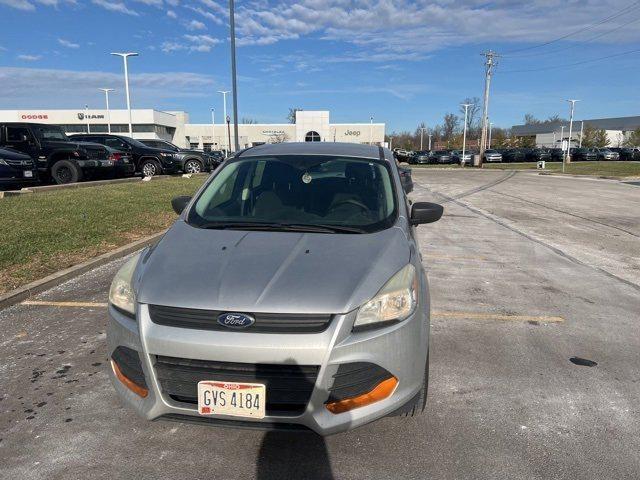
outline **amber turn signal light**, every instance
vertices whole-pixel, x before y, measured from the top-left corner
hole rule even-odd
[[[146,398],[148,394],[148,389],[144,388],[140,386],[135,383],[130,379],[123,374],[118,365],[112,358],[110,362],[114,373],[120,382],[130,390],[141,397]]]
[[[353,397],[326,404],[327,409],[334,414],[338,414],[368,405],[387,398],[392,395],[398,385],[398,381],[396,377],[391,377],[381,382],[374,388],[370,392]]]

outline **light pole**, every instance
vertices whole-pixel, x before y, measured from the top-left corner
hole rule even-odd
[[[89,105],[85,104],[85,116],[87,128],[87,133],[92,133],[90,132],[89,115],[88,110],[88,106]]]
[[[574,115],[575,103],[579,101],[574,99],[568,99],[567,101],[571,104],[570,113],[570,119],[569,132],[568,145],[567,152],[565,156],[565,161],[563,161],[563,166],[562,171],[564,174],[565,168],[565,163],[570,163],[570,150],[571,146],[572,128],[573,119]]]
[[[423,138],[424,132],[426,129],[426,127],[420,127],[421,132],[420,141],[420,149],[422,152],[423,148]]]
[[[563,124],[561,127],[561,144],[563,152],[563,159],[564,157],[565,150],[564,143],[564,130],[565,126]]]
[[[230,118],[227,114],[226,118],[227,128],[228,138],[228,142],[229,146],[231,145],[231,141],[230,124]],[[227,156],[229,156],[229,152],[227,152]]]
[[[579,148],[582,148],[583,133],[584,129],[584,121],[581,121],[581,127],[579,143]]]
[[[99,88],[99,90],[103,91],[105,94],[106,109],[107,119],[108,133],[111,133],[110,117],[109,96],[109,92],[111,92],[115,91],[114,89],[110,88]]]
[[[489,128],[488,145],[488,149],[491,149],[492,131],[492,128],[493,124],[491,121],[489,124]]]
[[[226,121],[227,117],[228,119],[227,110],[226,95],[231,92],[227,91],[218,91],[219,94],[220,92],[223,96],[223,117]],[[231,148],[230,141],[230,132],[228,136],[229,140],[229,144],[227,146],[227,153],[229,152]],[[227,121],[227,123],[229,129],[229,125]]]
[[[134,52],[130,52],[122,53],[113,52],[112,55],[119,56],[123,58],[124,67],[125,83],[125,89],[128,115],[129,123],[128,121],[129,130],[129,134],[132,138],[133,135],[132,126],[132,120],[131,107],[129,87],[128,68],[128,63],[127,59],[131,56],[138,56],[139,54]]]
[[[466,140],[467,126],[468,112],[468,108],[475,104],[463,104],[460,106],[463,106],[465,110],[464,124],[463,135],[462,156],[461,161],[464,167],[466,148]]]
[[[235,23],[234,0],[229,0],[230,20],[230,39],[231,57],[232,79],[232,87],[234,118],[235,152],[239,151],[238,120],[237,91],[236,61],[235,34]]]
[[[374,117],[372,116],[370,116],[370,138],[369,145],[372,145],[373,137],[373,121]]]
[[[212,141],[211,150],[214,150],[215,148],[215,111],[212,107],[211,109],[212,125]]]
[[[428,134],[428,150],[431,151],[431,149],[432,141],[431,143],[432,138],[432,134]]]

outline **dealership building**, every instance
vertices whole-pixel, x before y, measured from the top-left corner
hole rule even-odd
[[[571,137],[572,145],[579,142],[584,128],[590,127],[594,129],[605,131],[611,147],[617,147],[622,146],[632,132],[640,128],[640,116],[633,116],[629,117],[625,117],[577,120],[573,120],[573,128]],[[569,138],[569,121],[558,121],[546,123],[525,125],[516,125],[512,127],[511,132],[514,137],[530,137],[535,139],[536,146],[541,147],[557,147],[561,146],[563,140],[567,141]]]
[[[241,148],[268,143],[317,141],[344,142],[384,145],[385,123],[330,123],[330,111],[296,111],[295,123],[269,124],[238,124],[238,138]],[[181,111],[166,112],[150,109],[135,109],[131,111],[133,137],[137,139],[163,139],[185,148],[189,147],[207,150],[219,150],[228,149],[229,139],[233,146],[235,141],[233,124],[228,128],[226,124],[219,123],[197,124],[190,123],[188,113]],[[39,110],[0,110],[0,122],[34,122],[59,125],[68,133],[105,133],[109,131],[115,134],[129,134],[129,119],[127,110],[84,109],[70,110]]]

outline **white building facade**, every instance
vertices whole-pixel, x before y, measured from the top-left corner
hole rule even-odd
[[[241,148],[268,143],[318,141],[343,142],[384,145],[385,123],[375,123],[331,124],[329,111],[296,111],[295,123],[269,124],[238,124],[238,139]],[[160,139],[167,140],[181,147],[198,148],[208,150],[232,150],[235,143],[233,123],[228,126],[222,123],[194,124],[190,123],[188,113],[182,111],[166,112],[149,109],[133,109],[132,115],[133,139]],[[53,110],[39,109],[37,110],[0,110],[0,122],[27,122],[59,125],[68,133],[110,133],[128,135],[128,110],[81,109]]]

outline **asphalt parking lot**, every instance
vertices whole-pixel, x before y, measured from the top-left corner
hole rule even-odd
[[[419,228],[423,260],[430,277],[432,299],[431,374],[427,412],[416,418],[388,418],[349,432],[322,439],[312,434],[249,431],[140,420],[120,404],[108,381],[105,339],[107,289],[122,260],[113,262],[36,297],[30,304],[17,305],[0,312],[0,477],[21,479],[132,478],[293,478],[387,479],[392,478],[546,478],[640,478],[640,210],[640,186],[616,181],[546,176],[523,172],[414,169],[415,190],[410,197],[445,203],[445,215],[440,222]],[[598,362],[591,368],[570,363],[571,356]]]

